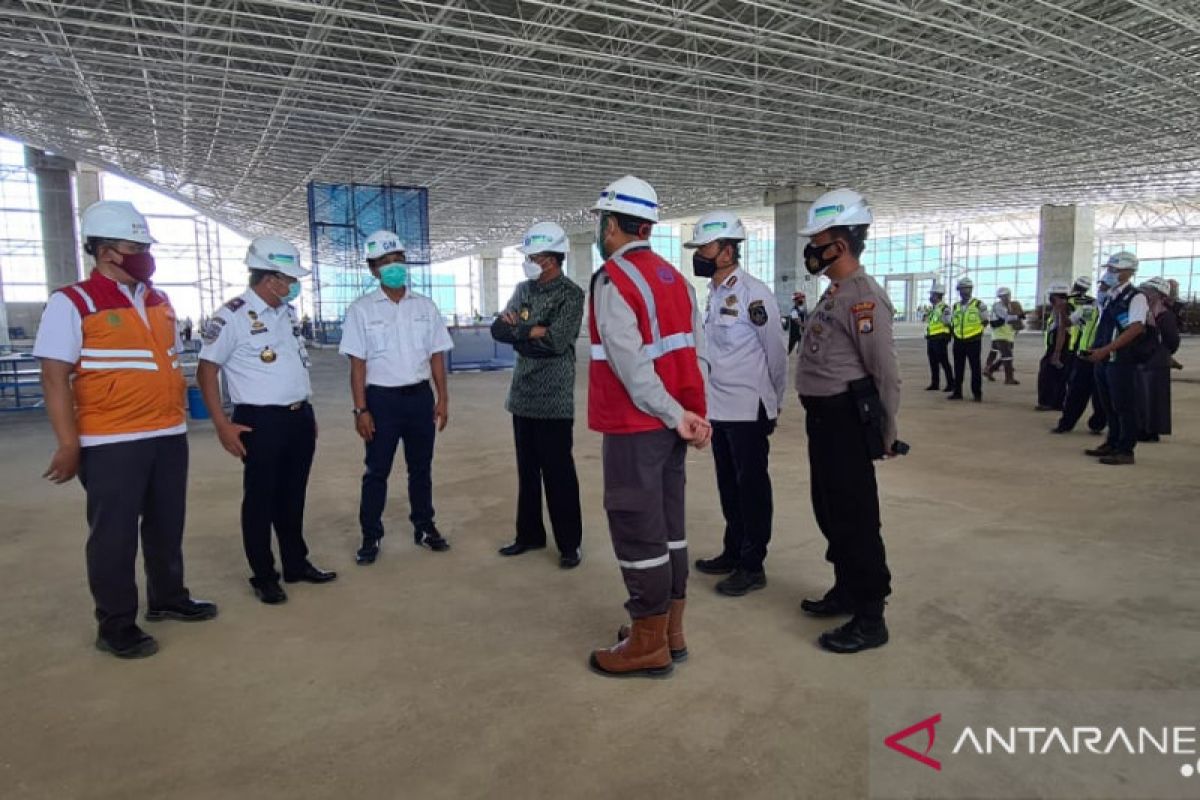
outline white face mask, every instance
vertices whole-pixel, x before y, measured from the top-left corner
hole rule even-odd
[[[523,262],[523,269],[527,278],[532,280],[537,279],[541,276],[542,268],[530,258],[526,257]]]

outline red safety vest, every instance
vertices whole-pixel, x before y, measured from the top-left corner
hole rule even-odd
[[[646,246],[631,249],[610,258],[601,269],[635,313],[644,348],[653,360],[655,369],[669,394],[687,410],[702,416],[706,415],[705,387],[698,363],[692,322],[693,306],[684,277],[668,262]],[[661,420],[638,409],[606,359],[595,316],[593,299],[589,294],[589,327],[591,346],[589,373],[588,419],[590,429],[607,434],[627,434],[660,430],[665,426]]]
[[[111,435],[154,431],[177,426],[185,422],[184,405],[185,381],[176,350],[176,318],[167,296],[158,290],[149,287],[144,298],[147,320],[143,320],[129,299],[112,280],[95,271],[88,279],[59,290],[74,304],[82,319],[82,350],[80,359],[75,366],[73,383],[78,429],[82,435]]]

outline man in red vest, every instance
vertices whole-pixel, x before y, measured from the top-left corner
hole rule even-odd
[[[650,184],[629,175],[608,186],[592,209],[598,214],[597,246],[606,263],[592,276],[589,316],[591,352],[588,407],[589,427],[603,434],[604,502],[615,552],[630,597],[626,605],[633,624],[620,630],[618,645],[591,653],[590,668],[603,675],[665,677],[688,655],[682,627],[688,569],[684,520],[686,446],[705,447],[712,432],[706,419],[705,384],[699,361],[703,354],[703,324],[692,287],[674,267],[650,249],[648,238],[658,215],[657,196]]]
[[[188,452],[184,406],[185,381],[179,358],[180,344],[175,314],[166,295],[150,284],[156,266],[149,249],[153,243],[145,218],[127,201],[100,201],[84,211],[80,226],[86,250],[97,266],[88,279],[52,293],[45,308],[33,352],[40,359],[47,414],[59,444],[43,477],[61,485],[78,476],[85,489],[89,535],[86,547],[87,569],[98,625],[97,648],[121,658],[142,658],[157,653],[157,641],[137,625],[138,593],[136,570],[139,536],[145,564],[148,621],[202,621],[217,617],[217,605],[192,598],[184,583],[182,544],[185,520]]]

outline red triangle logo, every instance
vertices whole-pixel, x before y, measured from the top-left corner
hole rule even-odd
[[[884,744],[899,753],[937,771],[941,771],[942,767],[941,762],[928,755],[934,744],[936,733],[936,725],[941,722],[943,716],[939,713],[885,738]],[[919,752],[901,743],[905,739],[921,731],[925,731],[927,735],[927,742],[923,752]]]

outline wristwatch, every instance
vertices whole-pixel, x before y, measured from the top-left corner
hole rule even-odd
[[[369,412],[367,408],[360,408],[356,407],[351,410],[355,418],[359,417],[361,414]]]

